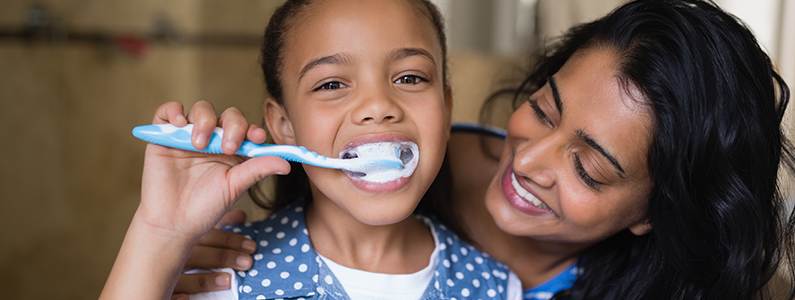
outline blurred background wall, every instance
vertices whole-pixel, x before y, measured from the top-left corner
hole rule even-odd
[[[0,2],[0,138],[3,142],[0,158],[0,225],[3,229],[0,238],[0,286],[5,299],[96,299],[112,264],[128,224],[138,204],[144,144],[130,135],[133,126],[150,123],[155,108],[166,101],[181,101],[187,108],[200,99],[214,103],[218,113],[231,106],[240,107],[252,122],[261,122],[261,104],[265,96],[257,62],[259,37],[271,12],[284,0],[168,0],[7,0]],[[450,46],[450,68],[455,101],[454,121],[476,122],[480,102],[496,87],[508,81],[529,52],[575,23],[597,18],[624,0],[435,0],[447,17]],[[769,49],[773,48],[791,85],[795,76],[795,4],[790,0],[766,0],[774,7],[759,20],[774,20]],[[245,198],[236,206],[249,212],[250,220],[265,216]],[[498,119],[497,126],[504,125],[505,118]]]

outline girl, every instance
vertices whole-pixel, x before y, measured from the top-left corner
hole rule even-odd
[[[340,157],[358,148],[379,143],[416,144],[416,169],[403,177],[385,182],[366,181],[349,172],[305,166],[309,192],[303,198],[283,199],[275,205],[283,209],[262,222],[233,229],[252,237],[259,245],[251,272],[238,274],[232,281],[233,289],[216,297],[254,299],[269,298],[376,299],[520,298],[520,282],[506,267],[466,244],[432,218],[411,216],[441,168],[450,124],[451,99],[444,75],[445,54],[441,17],[428,1],[401,0],[389,1],[320,0],[316,1],[290,1],[277,10],[266,30],[262,65],[270,95],[265,105],[266,124],[275,143],[304,146],[328,157]],[[253,159],[242,163],[236,158],[187,153],[150,145],[147,149],[141,204],[101,297],[154,298],[170,294],[172,285],[156,285],[159,281],[172,284],[188,250],[200,235],[213,225],[247,187],[268,174],[287,172],[283,161]],[[236,114],[234,110],[217,121],[236,135],[241,129],[225,122]],[[146,278],[136,277],[143,266],[157,270],[157,276]],[[177,263],[154,266],[157,254]],[[224,137],[227,150],[237,148],[233,138]],[[199,129],[196,144],[207,142]],[[148,288],[133,291],[123,290],[129,285]],[[197,112],[187,119],[202,119]],[[302,186],[288,186],[294,191]]]
[[[763,299],[793,299],[793,237],[795,218],[785,205],[776,173],[793,176],[792,146],[783,136],[781,124],[790,92],[751,33],[742,23],[710,2],[694,0],[643,0],[630,2],[601,19],[572,29],[531,71],[521,86],[501,92],[513,95],[518,106],[509,123],[500,163],[489,163],[487,155],[463,146],[478,142],[478,136],[452,136],[450,156],[453,174],[493,171],[491,176],[455,176],[453,207],[471,222],[464,223],[467,234],[487,253],[509,265],[524,283],[526,299]],[[777,295],[767,286],[778,269],[785,284]]]

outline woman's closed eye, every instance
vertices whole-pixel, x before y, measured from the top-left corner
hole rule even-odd
[[[327,90],[335,90],[347,87],[349,86],[337,81],[330,81],[332,82],[327,82],[312,90],[314,91]]]
[[[584,167],[580,158],[579,153],[573,153],[573,161],[577,174],[580,178],[587,186],[596,191],[600,191],[600,186],[602,183],[595,180],[588,174]]]
[[[528,102],[530,106],[533,110],[537,118],[544,123],[550,126],[550,127],[554,127],[554,125],[551,120],[547,115],[540,107],[538,103],[537,99],[529,98]]]

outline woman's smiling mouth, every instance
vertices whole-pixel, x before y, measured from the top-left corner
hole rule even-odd
[[[555,215],[555,213],[542,201],[531,192],[522,186],[518,181],[511,165],[509,164],[502,176],[501,185],[503,193],[510,204],[516,209],[523,213],[533,215]]]

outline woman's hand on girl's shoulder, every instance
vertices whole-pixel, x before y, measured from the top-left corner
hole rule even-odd
[[[227,225],[242,224],[245,220],[246,216],[244,212],[239,210],[234,210],[227,213],[215,227],[201,237],[188,256],[185,269],[189,270],[194,268],[207,269],[231,268],[238,271],[247,271],[253,264],[252,254],[256,251],[257,244],[252,240],[231,232],[219,230],[219,228]],[[172,299],[188,299],[186,294],[191,294],[221,290],[230,288],[231,279],[230,274],[223,272],[216,272],[212,273],[196,273],[192,274],[182,273],[177,282]]]

